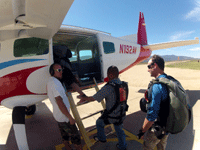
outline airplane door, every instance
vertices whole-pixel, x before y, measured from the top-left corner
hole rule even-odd
[[[78,58],[78,74],[82,85],[86,85],[93,84],[93,78],[94,76],[98,83],[99,82],[101,81],[101,68],[99,52],[97,41],[96,37],[92,36],[94,37],[87,38],[80,42],[79,43],[77,46]]]

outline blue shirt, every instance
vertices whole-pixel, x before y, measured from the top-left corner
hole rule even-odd
[[[152,102],[148,105],[147,116],[148,117],[146,117],[148,121],[156,121],[157,118],[159,113],[161,101],[163,101],[167,100],[168,94],[168,90],[166,86],[162,84],[158,83],[156,84],[154,84],[152,88]],[[168,78],[166,74],[163,74],[156,78]]]

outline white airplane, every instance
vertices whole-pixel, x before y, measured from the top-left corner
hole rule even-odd
[[[46,92],[46,84],[49,77],[49,66],[54,62],[53,57],[53,45],[67,45],[74,55],[70,58],[72,65],[72,69],[78,76],[83,89],[93,85],[93,76],[100,83],[107,81],[107,69],[110,65],[114,65],[118,67],[120,72],[121,73],[150,57],[152,50],[164,49],[173,47],[198,44],[200,39],[164,43],[160,44],[148,45],[144,17],[143,13],[140,13],[139,19],[138,30],[137,34],[117,38],[112,36],[108,33],[79,27],[61,25],[63,20],[71,6],[74,0],[46,0],[1,0],[0,3],[1,12],[0,17],[0,104],[13,110],[12,118],[16,141],[19,149],[29,149],[25,129],[25,114],[28,115],[34,114],[36,108],[35,104],[48,98]]]

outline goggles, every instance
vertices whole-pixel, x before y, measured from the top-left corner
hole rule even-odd
[[[151,69],[152,65],[154,65],[154,62],[147,66],[149,68],[147,69]]]
[[[57,69],[53,69],[58,72],[60,72],[64,70],[61,68]]]

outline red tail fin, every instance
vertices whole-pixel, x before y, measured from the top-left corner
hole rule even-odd
[[[146,30],[146,26],[143,13],[140,12],[139,20],[138,27],[137,39],[137,43],[141,45],[147,45],[147,37]]]

